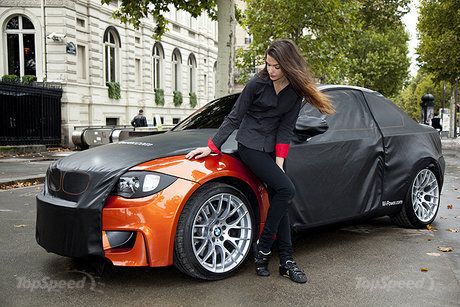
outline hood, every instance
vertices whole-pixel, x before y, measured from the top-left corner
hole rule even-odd
[[[150,160],[177,155],[184,155],[195,148],[207,146],[208,138],[213,136],[217,129],[197,129],[195,130],[169,131],[165,133],[154,135],[130,139],[97,147],[76,153],[57,161],[52,164],[63,170],[98,171],[109,172],[118,171],[121,169],[127,169],[136,165]],[[235,140],[236,130],[222,147],[222,152],[227,153],[234,153],[237,149],[237,144]]]

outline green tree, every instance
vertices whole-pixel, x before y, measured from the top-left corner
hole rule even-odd
[[[125,0],[121,0],[119,7],[113,14],[114,18],[118,19],[124,23],[129,23],[137,29],[140,25],[142,18],[154,17],[152,18],[156,21],[155,34],[155,39],[160,39],[166,30],[167,21],[164,17],[164,13],[169,12],[169,6],[172,5],[178,10],[182,10],[190,13],[192,17],[198,17],[205,11],[211,18],[216,18],[216,0],[191,0],[187,1],[177,0],[145,0],[139,1]],[[112,0],[101,0],[101,3],[106,4],[110,4]]]
[[[433,75],[437,81],[448,81],[453,84],[460,75],[460,1],[456,0],[422,0],[420,3],[420,12],[417,27],[419,34],[419,45],[417,49],[419,56],[418,60],[421,64],[422,68]]]
[[[424,94],[429,93],[433,94],[435,98],[435,112],[439,112],[439,107],[440,109],[445,98],[444,107],[448,106],[447,102],[450,98],[450,94],[451,87],[446,85],[446,97],[444,97],[443,88],[443,83],[436,82],[433,75],[420,70],[416,76],[411,79],[404,87],[401,91],[398,96],[393,99],[395,103],[411,117],[419,122],[421,115],[421,98]]]
[[[420,42],[417,50],[422,69],[432,74],[437,81],[447,81],[451,84],[450,117],[450,127],[449,136],[455,138],[456,134],[455,128],[457,121],[456,105],[458,101],[458,96],[454,94],[456,86],[458,92],[458,82],[460,75],[460,1],[456,0],[421,0],[419,20],[417,26],[419,33]]]
[[[296,42],[320,82],[331,83],[347,83],[369,87],[389,96],[395,96],[401,88],[407,76],[410,63],[407,54],[407,45],[408,37],[400,19],[407,11],[408,0],[352,0],[348,1],[332,0],[246,0],[248,6],[242,23],[253,36],[253,42],[247,50],[238,50],[237,66],[243,72],[241,81],[246,81],[245,77],[252,67],[263,63],[263,54],[270,41],[277,38],[290,38]]]
[[[338,0],[246,0],[247,6],[242,23],[253,36],[253,42],[247,51],[238,51],[238,67],[247,72],[254,65],[262,64],[264,52],[271,41],[277,38],[289,38],[296,42],[317,77],[324,82],[335,82],[344,78],[347,64],[344,51],[356,24],[354,11],[358,9],[356,3]]]
[[[409,39],[408,35],[401,20],[402,16],[408,12],[408,8],[409,0],[357,0],[359,7],[357,20],[361,20],[359,30],[353,33],[353,38],[349,49],[348,58],[351,63],[349,66],[348,79],[350,83],[373,89],[378,91],[387,96],[392,97],[396,96],[402,88],[404,82],[407,78],[410,61],[408,57],[408,50],[407,43]]]

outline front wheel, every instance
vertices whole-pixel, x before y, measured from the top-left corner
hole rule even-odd
[[[440,193],[440,186],[438,177],[436,175],[434,165],[430,165],[418,170],[412,179],[411,184],[408,190],[404,206],[398,214],[392,217],[392,220],[397,224],[404,227],[421,228],[433,222],[439,209]]]
[[[220,183],[210,183],[204,186],[189,199],[182,212],[177,227],[174,253],[175,265],[181,271],[193,277],[208,280],[216,280],[225,278],[233,274],[245,261],[251,248],[255,232],[254,216],[251,205],[245,195],[235,188],[229,185]]]

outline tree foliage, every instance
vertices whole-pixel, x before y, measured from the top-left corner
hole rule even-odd
[[[247,50],[239,50],[237,65],[246,74],[253,66],[263,64],[264,51],[272,40],[279,38],[288,38],[295,41],[320,82],[331,83],[348,83],[367,87],[380,91],[383,95],[394,96],[399,92],[407,75],[410,63],[407,54],[407,46],[408,36],[400,19],[407,11],[409,0],[352,0],[348,1],[334,0],[246,0],[247,6],[243,24],[253,36],[253,42]]]
[[[166,30],[167,21],[163,15],[167,12],[169,12],[169,6],[172,5],[178,10],[182,10],[190,13],[192,17],[198,17],[205,11],[212,19],[216,18],[216,0],[189,0],[185,1],[181,0],[140,0],[136,1],[126,0],[121,0],[119,7],[113,14],[113,17],[118,19],[122,22],[131,24],[137,29],[139,26],[142,18],[152,17],[156,20],[155,38],[159,40]],[[109,4],[112,0],[101,0],[101,4]]]
[[[456,78],[460,77],[460,1],[456,0],[422,0],[420,3],[420,13],[417,26],[419,34],[419,46],[417,50],[419,56],[418,60],[421,64],[423,69],[431,73],[438,81],[445,80],[453,83]]]
[[[396,104],[415,120],[420,120],[421,112],[421,97],[425,94],[430,93],[434,95],[435,99],[435,112],[437,112],[442,106],[444,98],[445,98],[444,107],[448,108],[448,101],[450,98],[451,88],[447,83],[446,88],[446,97],[443,96],[443,84],[436,81],[435,77],[431,74],[421,71],[419,71],[417,75],[413,78],[408,83],[402,90],[398,96],[393,99]]]

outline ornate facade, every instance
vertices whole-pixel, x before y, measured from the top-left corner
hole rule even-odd
[[[162,124],[171,126],[214,97],[215,71],[217,56],[217,24],[205,15],[193,19],[188,13],[172,8],[168,14],[169,30],[158,43],[153,39],[154,21],[145,19],[138,30],[113,19],[111,15],[118,5],[117,0],[103,7],[98,0],[79,0],[75,1],[59,0],[2,0],[0,10],[0,25],[3,33],[0,39],[0,75],[35,75],[38,81],[60,82],[63,88],[62,107],[62,125],[63,145],[71,145],[71,133],[77,126],[129,125],[132,117],[142,108],[150,125]],[[109,86],[116,92],[119,85],[120,98],[109,98]],[[181,105],[173,102],[174,92],[182,94],[183,100]],[[155,101],[155,90],[164,96],[164,105]],[[197,95],[197,106],[191,106],[190,93]]]

